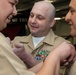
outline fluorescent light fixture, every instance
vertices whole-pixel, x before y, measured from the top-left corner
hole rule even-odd
[[[52,0],[43,0],[48,2],[50,3],[54,1]]]
[[[54,1],[47,1],[51,3]]]
[[[61,18],[59,17],[57,18],[53,18],[56,20],[61,20]]]

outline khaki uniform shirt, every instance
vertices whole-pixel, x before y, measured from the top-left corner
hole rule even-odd
[[[44,59],[49,53],[50,52],[54,49],[61,43],[64,41],[67,41],[61,37],[58,36],[53,33],[52,28],[42,41],[38,44],[36,48],[34,48],[33,39],[32,41],[32,37],[31,33],[30,35],[26,37],[27,36],[23,36],[19,37],[21,36],[14,37],[16,38],[12,41],[14,43],[12,44],[23,43],[24,45],[26,50],[27,50],[39,61],[45,60]],[[61,73],[63,72],[64,73],[62,70]]]
[[[13,52],[11,47],[10,46],[10,45],[5,37],[0,33],[0,75],[36,75],[31,72],[27,71],[26,66]]]
[[[76,60],[75,62],[70,64],[67,68],[66,70],[66,74],[64,75],[76,75]]]

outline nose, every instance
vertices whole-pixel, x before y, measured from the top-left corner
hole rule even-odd
[[[13,14],[15,17],[17,14],[17,10],[15,6],[14,5]]]
[[[71,18],[69,17],[71,17],[71,13],[69,12],[66,14],[65,21],[69,22]]]
[[[36,23],[36,18],[35,15],[32,19],[32,23]]]

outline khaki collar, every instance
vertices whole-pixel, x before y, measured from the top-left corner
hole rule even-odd
[[[55,40],[58,36],[54,34],[53,30],[51,29],[44,39],[43,42],[44,43],[46,43],[50,45],[54,45]],[[30,35],[25,38],[25,36],[22,40],[21,38],[21,42],[26,43],[31,43],[32,44],[33,43],[32,39],[32,35],[30,33]]]

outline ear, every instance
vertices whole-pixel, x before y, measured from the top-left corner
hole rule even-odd
[[[56,21],[54,18],[51,22],[50,27],[53,27],[55,25]]]

